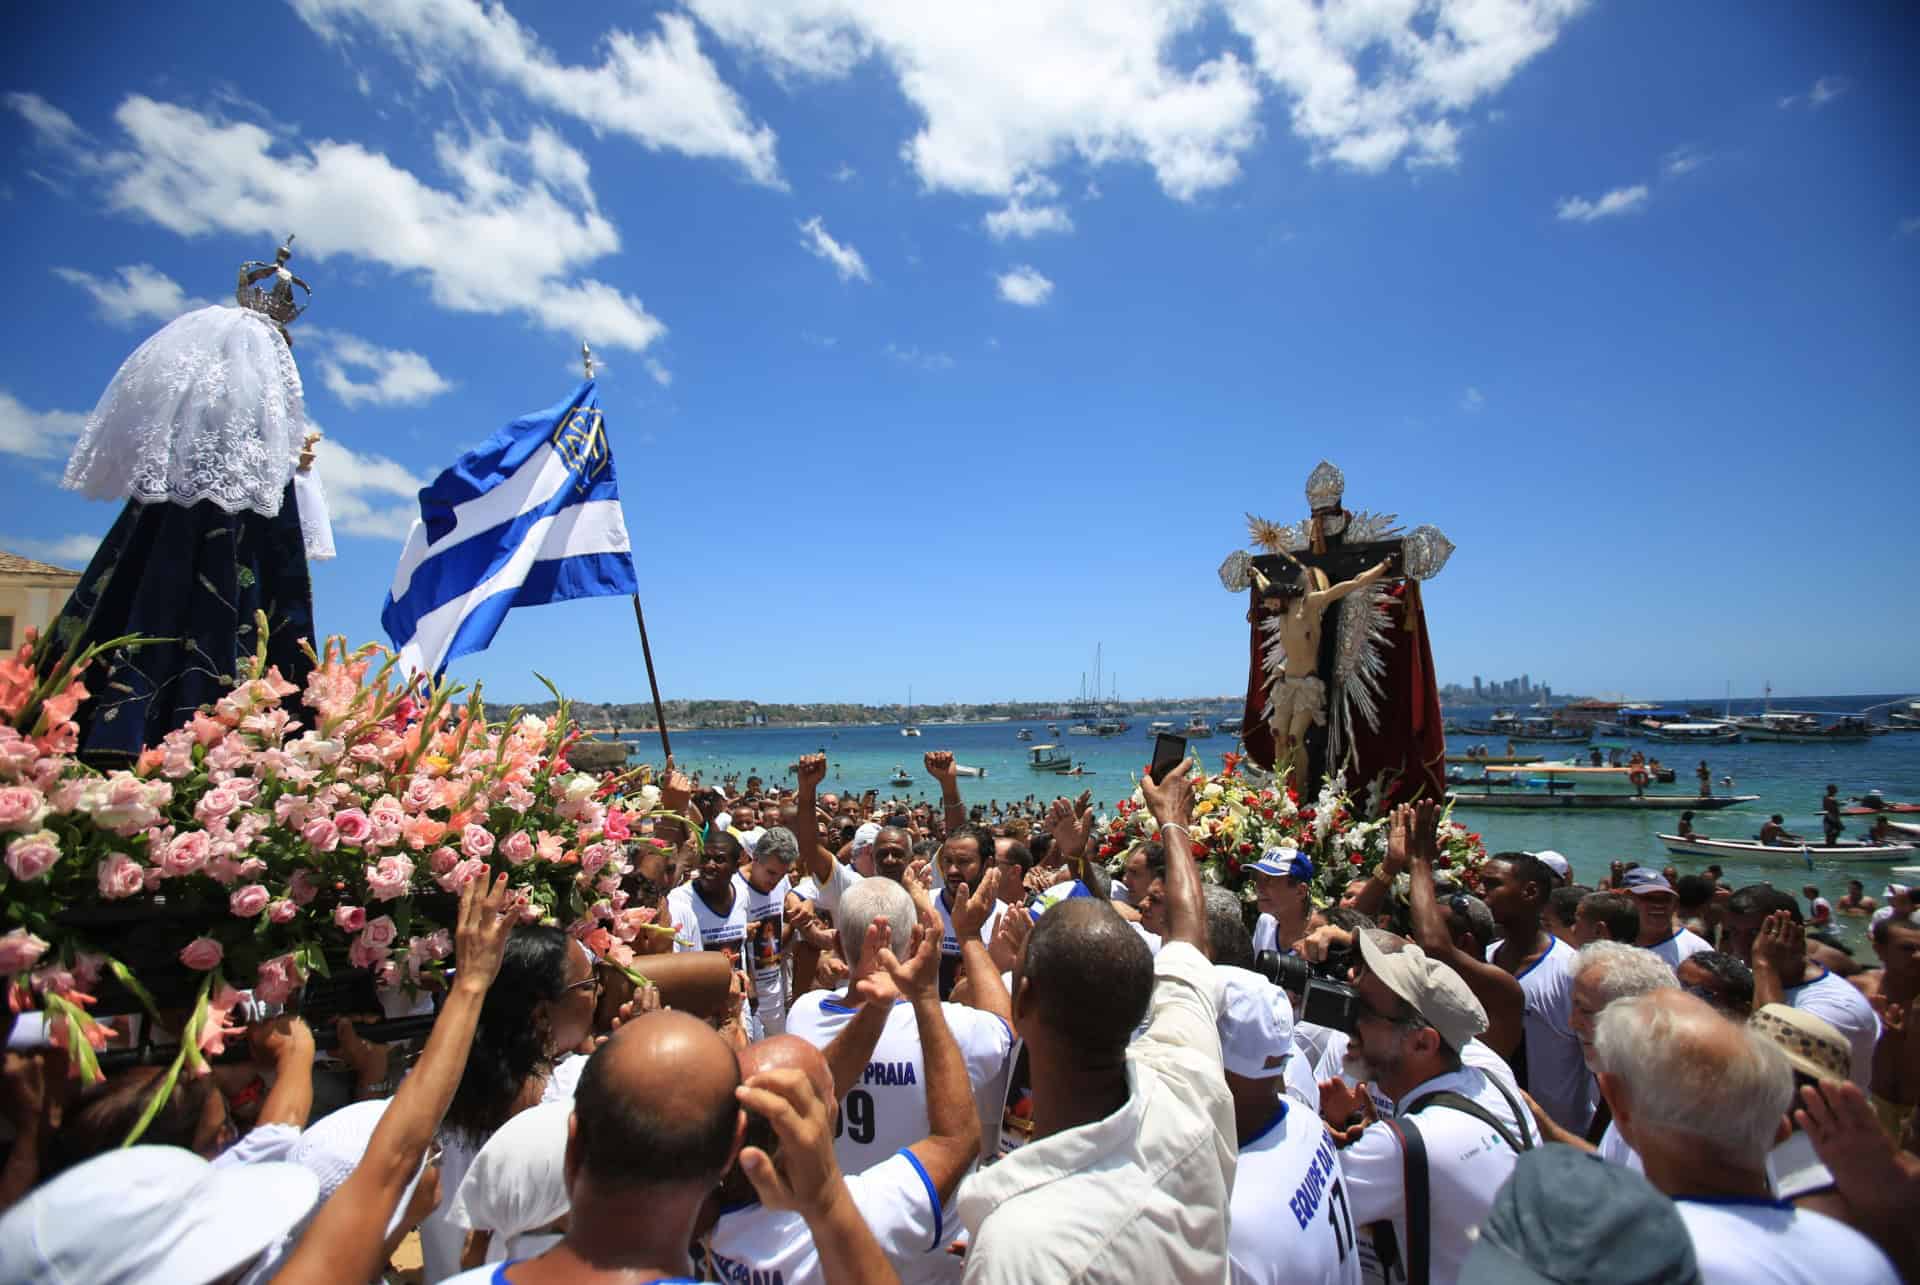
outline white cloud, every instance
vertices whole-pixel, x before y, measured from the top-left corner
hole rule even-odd
[[[849,164],[844,162],[829,175],[835,182],[844,183],[851,181],[857,177],[857,171]]]
[[[91,561],[100,543],[101,537],[97,535],[70,534],[61,537],[0,536],[0,545],[11,551],[52,564],[77,570],[85,568]]]
[[[903,347],[890,342],[885,349],[888,356],[903,365],[926,371],[943,371],[953,368],[955,361],[951,356],[943,352],[922,350],[912,346]]]
[[[437,83],[450,65],[464,64],[515,87],[541,108],[580,120],[595,130],[625,136],[648,148],[734,162],[757,182],[780,187],[774,131],[751,120],[745,106],[701,49],[695,24],[682,13],[660,13],[658,31],[642,36],[616,28],[605,33],[602,60],[594,66],[563,64],[500,4],[483,5],[476,0],[292,0],[296,12],[315,32],[336,41],[363,25],[411,60],[422,82]]]
[[[1797,94],[1783,97],[1778,100],[1778,106],[1782,109],[1791,109],[1803,103],[1812,109],[1820,108],[1847,92],[1851,85],[1847,79],[1837,76],[1825,76],[1818,79],[1804,95]]]
[[[850,280],[870,281],[869,271],[860,253],[850,245],[836,241],[825,229],[822,218],[816,215],[798,225],[803,235],[800,243],[812,254],[832,264],[843,281]]]
[[[59,148],[76,147],[86,136],[69,115],[37,94],[22,92],[13,92],[6,94],[4,100],[7,106],[25,118],[43,144]]]
[[[345,254],[423,279],[436,305],[457,312],[522,315],[545,329],[612,348],[643,349],[666,331],[639,300],[600,280],[574,278],[575,271],[620,249],[619,233],[597,206],[585,157],[550,130],[535,125],[522,140],[494,130],[435,136],[434,156],[452,184],[439,188],[356,143],[327,140],[285,143],[257,124],[220,120],[188,108],[133,94],[115,112],[125,146],[70,151],[69,160],[103,189],[107,203],[187,237],[218,233],[254,235],[272,244],[297,229],[296,257],[321,262]]]
[[[1708,155],[1692,144],[1686,144],[1674,149],[1667,153],[1662,162],[1662,170],[1668,177],[1679,177],[1691,173],[1705,163]]]
[[[1470,386],[1465,389],[1460,402],[1461,409],[1470,413],[1477,412],[1483,408],[1486,402],[1485,396],[1477,386]]]
[[[86,417],[83,413],[57,410],[36,412],[5,391],[0,389],[0,453],[39,459],[52,459],[66,457],[84,425]]]
[[[671,371],[655,358],[647,357],[643,364],[650,377],[660,386],[665,387],[672,385],[673,377]]]
[[[1070,215],[1063,206],[1050,203],[1058,194],[1058,186],[1043,176],[1033,175],[1018,181],[1006,207],[987,213],[983,219],[984,227],[995,240],[1005,240],[1011,237],[1030,238],[1045,233],[1069,233],[1074,226]]]
[[[1565,221],[1587,222],[1639,211],[1646,205],[1650,191],[1644,183],[1631,186],[1612,189],[1596,200],[1576,196],[1564,198],[1558,204],[1556,214],[1558,219]]]
[[[330,438],[316,444],[314,467],[322,482],[335,532],[404,541],[419,512],[417,493],[427,482],[390,458],[381,455],[361,454]]]
[[[363,404],[382,405],[419,405],[453,387],[436,371],[426,357],[410,350],[389,349],[352,336],[328,331],[322,341],[323,355],[318,359],[323,383],[348,408]],[[349,372],[355,370],[366,371],[370,377],[357,382]]]
[[[117,271],[119,280],[99,277],[74,268],[56,267],[52,271],[62,279],[86,291],[94,300],[103,319],[122,325],[148,319],[169,321],[192,309],[207,306],[209,300],[187,296],[181,285],[149,264],[122,265]]]
[[[1021,306],[1034,307],[1045,303],[1054,289],[1054,283],[1029,265],[1020,265],[997,277],[997,291],[1001,299]]]

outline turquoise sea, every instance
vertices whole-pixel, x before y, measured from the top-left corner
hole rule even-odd
[[[1020,723],[922,724],[921,738],[902,737],[899,725],[817,728],[763,728],[671,733],[677,765],[712,782],[729,773],[757,774],[770,783],[792,785],[788,769],[801,754],[819,751],[829,755],[828,789],[939,798],[920,760],[931,749],[952,749],[959,763],[984,769],[985,777],[961,779],[962,794],[970,804],[1072,794],[1090,787],[1102,811],[1127,795],[1152,754],[1146,725],[1157,718],[1184,724],[1188,709],[1157,715],[1134,715],[1130,732],[1111,737],[1065,735],[1069,719],[1055,719],[1062,735],[1048,735],[1045,720]],[[1744,743],[1700,749],[1648,741],[1608,742],[1638,747],[1677,769],[1677,783],[1650,787],[1650,793],[1694,793],[1693,766],[1704,756],[1715,778],[1715,792],[1759,795],[1757,802],[1696,816],[1696,831],[1707,837],[1752,838],[1770,813],[1784,813],[1788,829],[1820,841],[1819,801],[1829,781],[1848,797],[1878,787],[1890,801],[1920,801],[1920,733],[1895,733],[1860,742],[1834,744]],[[1489,850],[1554,848],[1568,857],[1580,882],[1599,880],[1615,859],[1696,870],[1712,859],[1669,856],[1656,836],[1676,827],[1678,812],[1471,811],[1463,809],[1457,818],[1482,832]],[[1797,853],[1784,851],[1764,862],[1718,859],[1734,885],[1765,879],[1795,891],[1810,881],[1836,902],[1850,877],[1859,877],[1876,898],[1891,879],[1914,882],[1885,865],[1816,862],[1810,872]],[[1035,732],[1035,744],[1055,742],[1087,767],[1089,775],[1074,779],[1030,770],[1027,744],[1015,738],[1023,725]],[[1891,694],[1797,699],[1779,703],[1806,710],[1854,712],[1895,699]],[[1189,744],[1208,770],[1218,770],[1221,754],[1236,747],[1234,738],[1218,735]],[[659,759],[658,736],[631,736],[635,761]],[[887,782],[896,765],[913,775],[914,786],[896,791]],[[1448,708],[1451,718],[1478,721],[1492,709]],[[1450,754],[1488,738],[1449,736]],[[1563,759],[1572,751],[1567,746],[1520,746]],[[1864,950],[1864,930],[1851,920],[1842,930]],[[1847,839],[1864,835],[1863,818],[1848,818]],[[1732,713],[1757,712],[1759,701],[1733,701]],[[1723,701],[1664,701],[1673,706],[1723,705]],[[1920,867],[1920,851],[1901,863]],[[1581,785],[1581,790],[1625,787]]]

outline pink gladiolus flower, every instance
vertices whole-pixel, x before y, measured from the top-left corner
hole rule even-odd
[[[172,837],[167,843],[160,864],[169,877],[179,877],[199,871],[206,863],[211,853],[211,840],[205,831],[188,831]]]
[[[317,852],[333,852],[339,845],[339,834],[332,819],[318,816],[301,827],[301,837],[310,848]]]
[[[425,815],[416,815],[409,818],[401,828],[406,845],[417,852],[438,844],[447,834],[447,824]]]
[[[464,855],[472,859],[483,860],[492,854],[495,844],[494,836],[482,826],[475,824],[467,824],[461,833],[461,849]]]
[[[298,912],[298,906],[292,901],[285,898],[272,900],[268,907],[268,919],[275,924],[284,924],[293,920]]]
[[[60,857],[58,838],[52,831],[43,830],[13,839],[6,848],[5,863],[15,878],[25,881],[40,877],[53,867]]]
[[[26,786],[14,786],[0,789],[0,830],[11,831],[25,831],[37,826],[46,813],[46,805],[39,791]]]
[[[212,938],[203,936],[195,939],[179,952],[179,958],[182,964],[191,969],[202,971],[210,970],[218,965],[224,957],[224,950],[220,943]]]
[[[629,818],[623,810],[617,808],[607,809],[603,824],[603,830],[606,838],[618,842],[623,842],[631,837],[631,828]]]
[[[272,898],[267,888],[258,884],[248,884],[234,891],[229,898],[230,913],[239,918],[253,918],[266,909]]]
[[[536,802],[533,794],[520,784],[510,781],[506,787],[503,802],[517,813],[523,814]]]
[[[335,908],[332,918],[334,923],[343,933],[352,934],[360,932],[366,926],[366,914],[363,908],[352,905],[342,905]]]
[[[365,843],[372,830],[372,824],[366,813],[358,808],[347,808],[335,813],[332,819],[340,841],[349,845],[358,846]]]
[[[18,928],[0,937],[0,976],[12,976],[26,971],[34,966],[49,947],[49,943],[22,928]]]
[[[543,830],[538,833],[536,846],[539,860],[553,862],[561,861],[565,848],[563,837]]]
[[[101,896],[106,899],[119,899],[139,894],[144,890],[147,871],[138,863],[124,853],[113,853],[101,861],[96,868],[97,882]]]
[[[413,862],[405,856],[395,854],[383,857],[376,865],[367,867],[365,873],[369,890],[376,899],[383,901],[406,895],[409,891],[414,870]]]
[[[512,864],[517,866],[533,858],[535,854],[533,839],[524,831],[516,830],[509,835],[499,848],[501,854]]]
[[[259,964],[254,990],[256,999],[269,1004],[286,1004],[293,990],[302,980],[294,958],[289,954],[271,959]]]

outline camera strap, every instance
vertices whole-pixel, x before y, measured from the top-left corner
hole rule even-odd
[[[1464,1095],[1444,1090],[1422,1097],[1397,1116],[1386,1121],[1402,1146],[1404,1203],[1408,1244],[1405,1248],[1405,1279],[1408,1285],[1428,1285],[1430,1270],[1430,1176],[1427,1148],[1413,1116],[1433,1105],[1465,1113],[1489,1125],[1516,1154],[1532,1149],[1535,1140],[1528,1122],[1529,1114],[1495,1077],[1487,1076],[1519,1121],[1521,1133],[1519,1139],[1488,1110]]]

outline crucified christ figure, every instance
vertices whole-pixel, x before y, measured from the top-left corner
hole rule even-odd
[[[1257,585],[1264,606],[1273,612],[1267,627],[1277,635],[1284,653],[1282,672],[1269,675],[1270,725],[1275,739],[1275,764],[1286,761],[1297,791],[1306,792],[1304,739],[1310,726],[1325,723],[1326,687],[1317,670],[1324,614],[1334,603],[1387,575],[1393,560],[1388,557],[1345,582],[1329,585],[1326,573],[1318,567],[1302,565],[1297,589],[1276,592],[1268,582]]]

